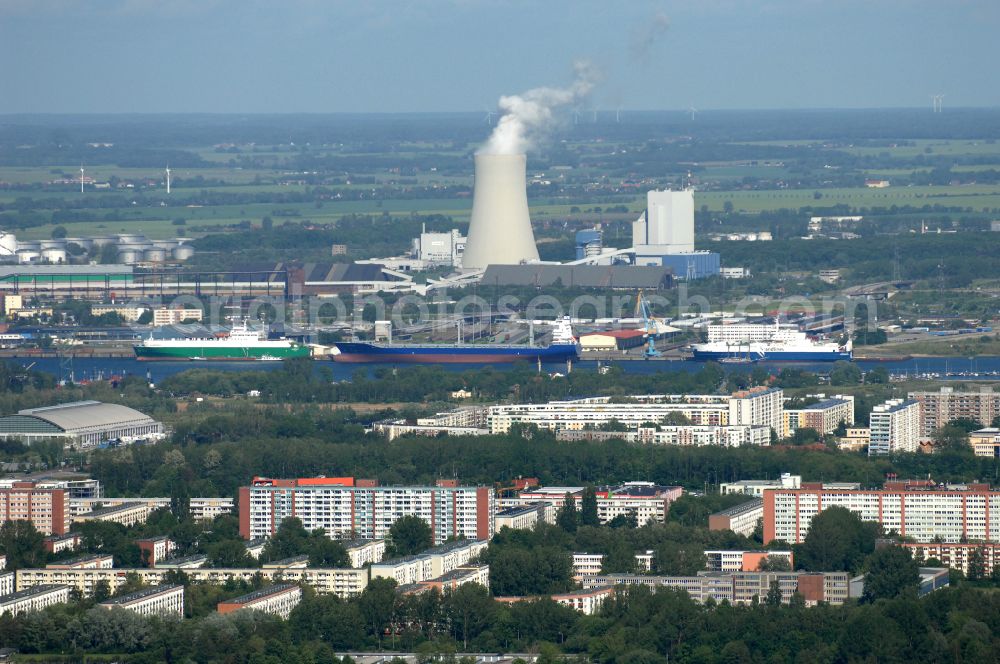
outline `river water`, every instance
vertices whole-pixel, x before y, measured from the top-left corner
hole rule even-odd
[[[176,373],[197,368],[231,371],[267,371],[281,369],[281,362],[244,362],[166,361],[146,362],[125,358],[78,358],[72,362],[73,377],[78,381],[129,375],[147,376],[152,383]],[[984,356],[973,358],[954,357],[944,358],[919,358],[897,361],[855,361],[856,365],[864,371],[883,366],[893,376],[923,377],[938,380],[1000,380],[1000,356]],[[609,363],[627,373],[648,374],[663,371],[697,371],[705,365],[701,362],[687,361],[653,361],[629,360]],[[755,365],[727,365],[727,371],[750,371],[753,366],[763,366],[775,374],[787,366],[825,374],[833,367],[831,363],[762,362]],[[340,364],[327,361],[317,361],[316,367],[325,366],[331,369],[336,380],[350,379],[359,369],[372,371],[378,367],[393,366],[408,367],[414,365],[352,364]],[[9,361],[63,378],[68,377],[58,358],[17,358]],[[598,363],[592,360],[583,360],[573,363],[573,370],[595,371]],[[441,365],[447,370],[457,372],[480,369],[487,365],[451,365]],[[542,365],[542,370],[548,373],[567,371],[564,363]],[[492,365],[500,371],[513,365]]]

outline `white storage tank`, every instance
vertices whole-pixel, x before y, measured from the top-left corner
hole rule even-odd
[[[146,242],[145,236],[140,234],[123,233],[117,235],[116,238],[119,245],[136,244],[141,244]]]
[[[39,242],[35,241],[31,241],[27,242],[22,242],[18,243],[17,251],[28,250],[38,252],[42,249],[41,248]]]
[[[161,248],[153,247],[146,249],[143,253],[143,260],[147,262],[158,263],[165,262],[168,254],[167,251]]]
[[[41,250],[56,248],[65,248],[65,240],[61,239],[51,239],[49,240],[43,240],[39,242],[40,248]]]
[[[195,252],[192,246],[186,245],[181,245],[173,248],[173,255],[174,259],[183,261],[192,258]]]
[[[19,264],[30,264],[39,262],[41,255],[39,251],[30,249],[22,249],[17,251],[17,256]]]
[[[52,247],[48,248],[43,248],[41,252],[41,258],[43,262],[54,264],[61,264],[67,262],[67,253],[65,249]]]
[[[138,263],[142,258],[142,251],[133,249],[120,249],[117,256],[117,262],[128,265]]]
[[[118,238],[115,236],[98,236],[91,239],[92,246],[101,247],[118,243]]]
[[[15,234],[0,231],[0,256],[8,256],[15,255],[19,247]]]

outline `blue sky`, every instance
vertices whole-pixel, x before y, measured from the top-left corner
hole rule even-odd
[[[763,108],[896,107],[931,106],[930,94],[945,93],[945,106],[1000,106],[1000,0],[694,0],[657,2],[642,0],[354,0],[0,0],[0,113],[31,112],[396,112],[485,110],[501,96],[537,86],[569,83],[573,60],[588,59],[604,74],[591,103],[601,109]]]

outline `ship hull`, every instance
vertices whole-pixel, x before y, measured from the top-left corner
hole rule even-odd
[[[479,346],[383,346],[359,342],[344,342],[335,345],[335,351],[331,356],[334,362],[343,363],[430,363],[455,364],[510,363],[519,361],[538,362],[563,362],[577,357],[577,349],[575,345],[554,345],[547,347]]]
[[[770,352],[750,352],[750,359],[755,361],[823,362],[852,361],[852,353],[843,351],[772,351]],[[693,359],[697,361],[714,361],[738,356],[732,352],[700,350],[694,347],[693,352]]]
[[[311,356],[310,349],[305,346],[273,347],[215,347],[211,345],[202,346],[134,346],[136,359],[146,361],[256,361],[279,360]]]

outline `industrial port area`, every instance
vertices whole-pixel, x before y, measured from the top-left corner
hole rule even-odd
[[[996,2],[818,3],[543,2],[279,3],[42,1],[0,3],[0,181],[0,662],[242,664],[739,664],[1000,663],[1000,87],[994,85]]]

